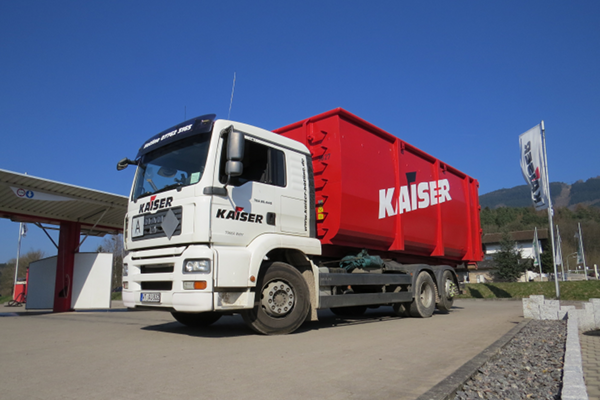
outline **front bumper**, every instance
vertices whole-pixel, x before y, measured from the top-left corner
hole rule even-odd
[[[171,248],[165,249],[162,255],[159,250],[139,251],[134,251],[129,254],[124,261],[128,267],[128,276],[123,277],[124,288],[122,295],[124,305],[129,308],[143,307],[164,308],[177,311],[198,312],[213,311],[213,282],[215,254],[213,250],[207,246],[195,245],[175,249]],[[207,273],[183,273],[183,266],[185,261],[191,259],[205,259],[210,261],[211,271]],[[201,289],[184,289],[184,282],[205,282],[205,287]],[[145,294],[151,294],[152,301],[142,301]]]
[[[123,288],[122,297],[124,305],[129,308],[138,308],[136,307],[163,309],[171,311],[194,312],[227,311],[252,308],[254,300],[254,293],[251,288],[219,289],[214,287],[214,278],[219,267],[216,252],[208,246],[200,245],[194,245],[177,249],[171,248],[148,250],[131,252],[124,261],[128,266],[128,276],[123,277]],[[208,273],[183,273],[184,261],[198,259],[210,260],[212,270]],[[184,282],[190,286],[190,282],[201,282],[206,284],[205,289],[184,289]],[[153,301],[142,301],[149,293],[152,299],[160,298],[159,302]]]

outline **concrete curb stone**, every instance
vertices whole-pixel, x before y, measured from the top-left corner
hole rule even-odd
[[[561,394],[562,400],[587,400],[588,396],[583,374],[582,358],[579,337],[579,330],[578,313],[575,309],[568,312],[567,331],[567,338],[563,371],[563,388]]]

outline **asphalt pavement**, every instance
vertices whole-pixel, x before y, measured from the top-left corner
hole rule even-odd
[[[260,336],[247,329],[240,316],[226,316],[208,329],[193,330],[175,322],[169,313],[157,311],[130,311],[120,308],[98,312],[42,313],[21,313],[19,309],[0,307],[0,399],[9,399],[360,399],[416,399],[484,350],[522,321],[522,305],[520,301],[489,301],[457,300],[451,312],[424,319],[392,317],[391,306],[369,310],[363,317],[348,319],[337,317],[327,310],[319,312],[320,321],[307,323],[293,334],[281,336]]]

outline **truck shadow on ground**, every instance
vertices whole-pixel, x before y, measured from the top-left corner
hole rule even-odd
[[[510,293],[493,285],[488,284],[484,284],[484,286],[488,288],[497,298],[510,298],[512,297]]]
[[[483,284],[483,286],[484,286],[490,290],[496,298],[510,298],[512,297],[510,293],[493,285],[487,284]],[[482,292],[472,287],[470,287],[466,289],[468,290],[471,297],[476,298],[485,298],[484,294],[480,293]]]
[[[240,315],[234,315],[230,316],[226,315],[212,325],[204,328],[190,328],[183,325],[176,321],[148,326],[141,328],[142,330],[160,332],[170,334],[209,338],[222,338],[255,335],[257,334],[246,326]],[[327,310],[318,310],[319,321],[306,322],[291,335],[308,333],[312,331],[343,326],[351,326],[406,319],[411,317],[403,317],[394,315],[391,307],[386,306],[375,309],[369,309],[363,316],[344,317],[338,316]],[[433,317],[437,318],[441,317],[448,316],[452,313],[442,313],[436,310]],[[451,310],[459,310],[464,308],[455,306]]]

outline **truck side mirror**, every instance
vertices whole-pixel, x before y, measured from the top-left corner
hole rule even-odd
[[[242,161],[244,157],[245,139],[243,133],[238,131],[235,131],[232,126],[229,129],[227,155],[227,161]]]
[[[243,163],[240,161],[227,161],[225,168],[226,175],[229,177],[237,177],[242,175],[243,171]]]
[[[120,171],[125,169],[129,165],[138,165],[138,162],[131,160],[127,158],[124,158],[118,162],[117,166],[117,170]]]
[[[243,172],[243,165],[242,161],[244,157],[245,141],[243,132],[235,131],[231,125],[228,129],[227,162],[225,166],[225,171],[228,177],[228,178],[240,176]]]

